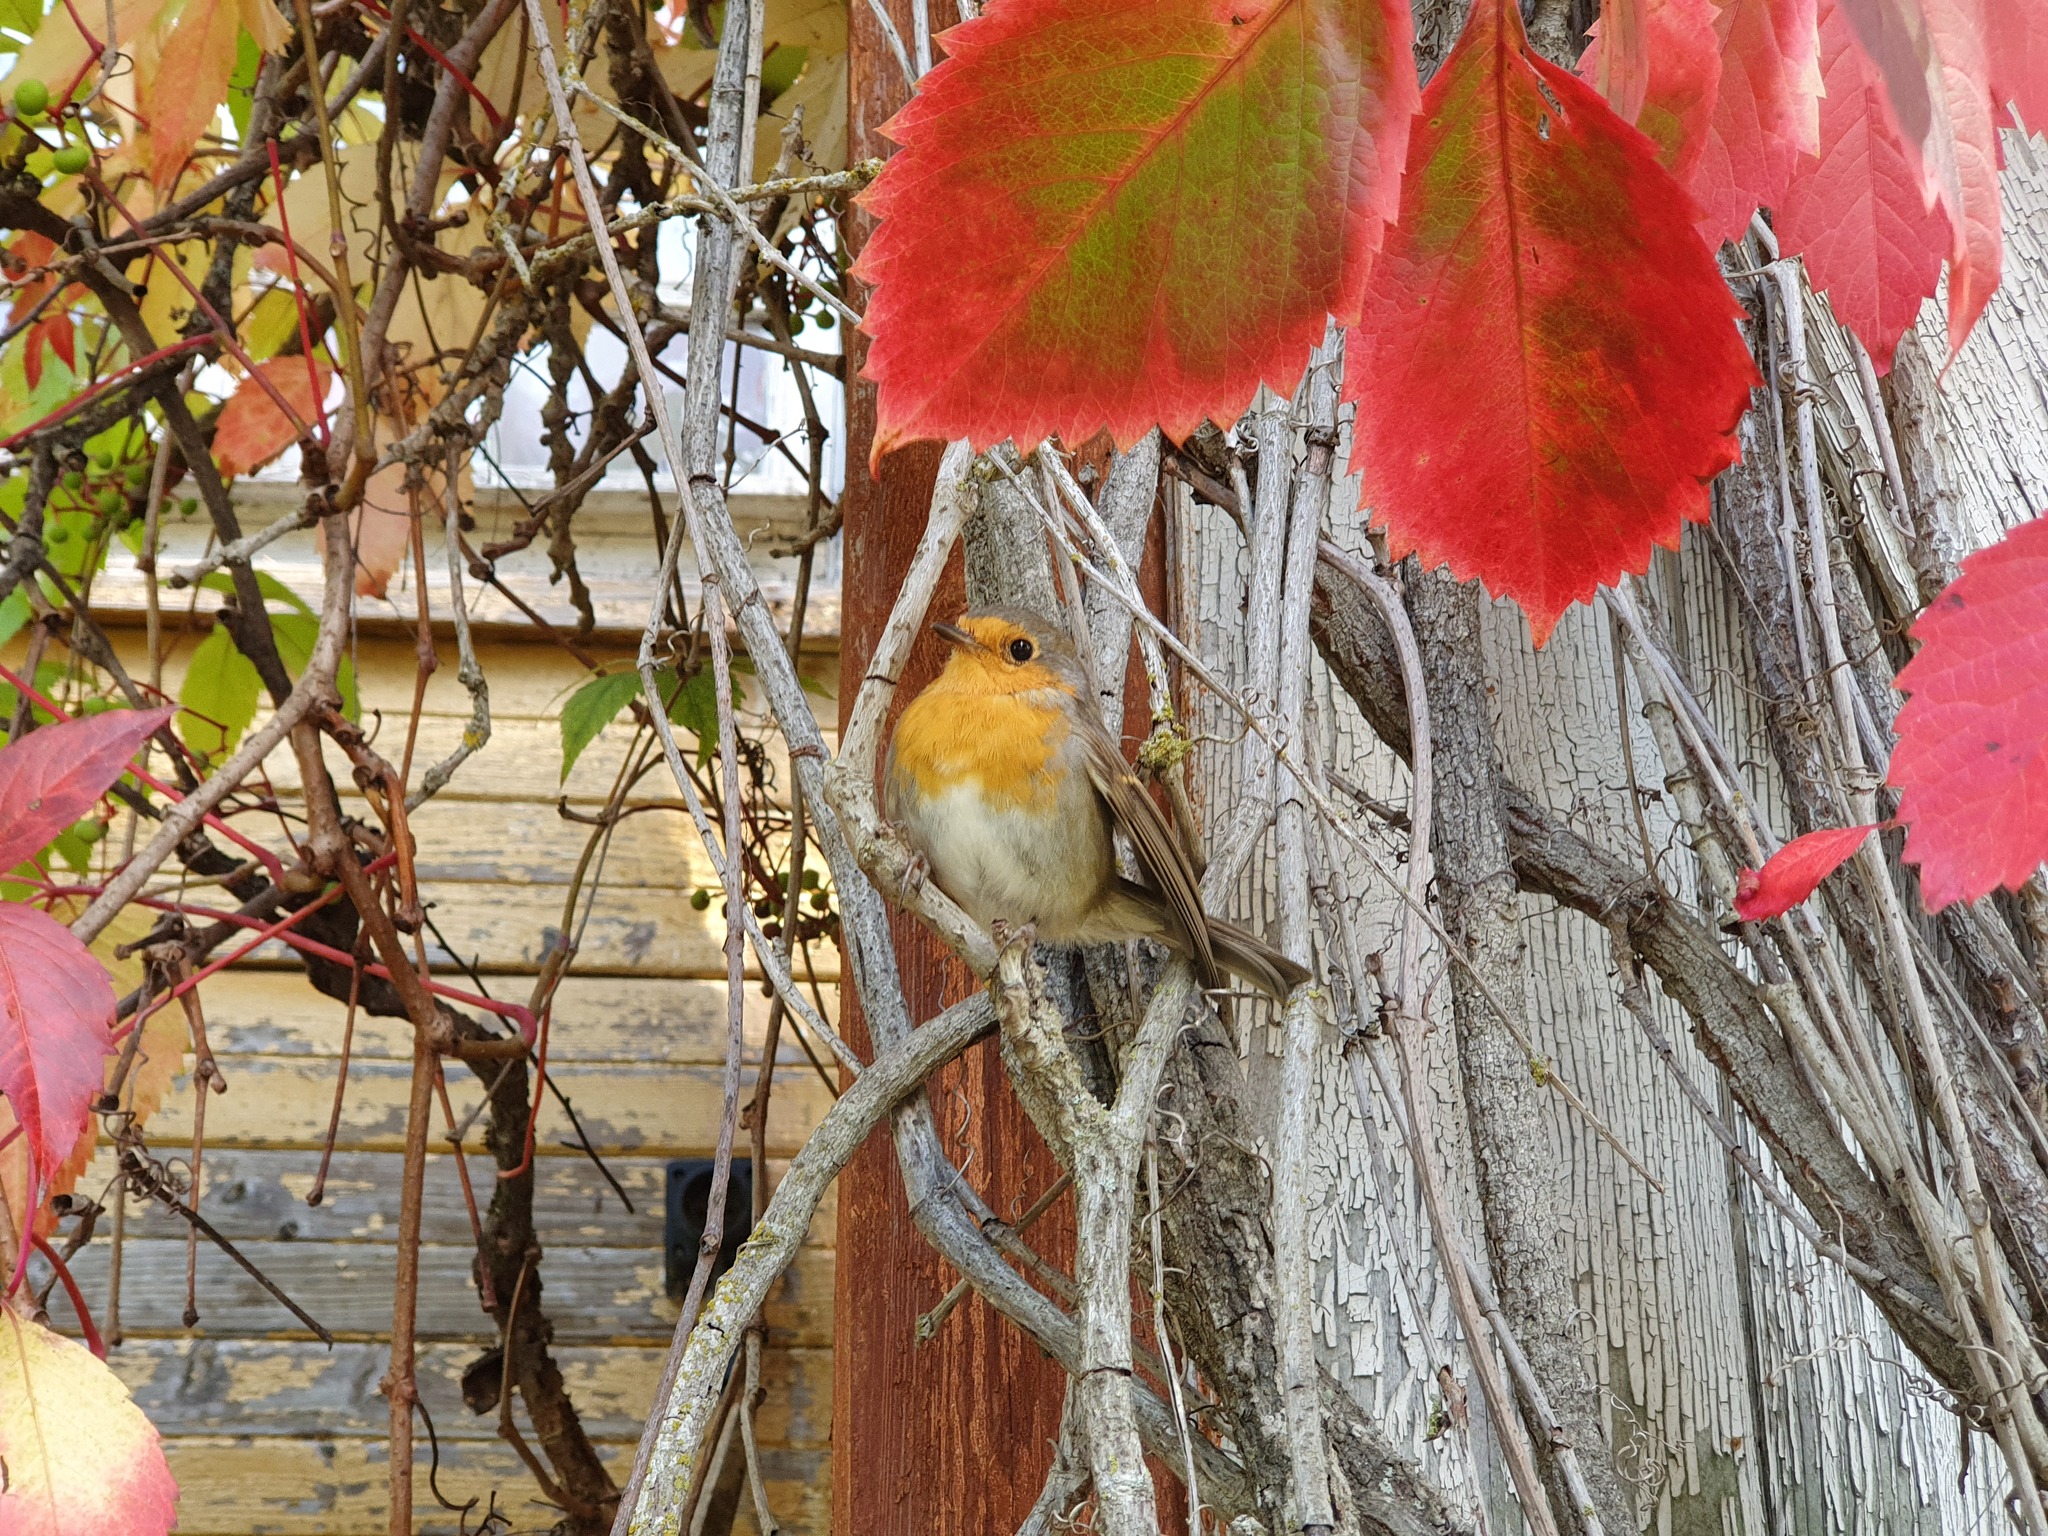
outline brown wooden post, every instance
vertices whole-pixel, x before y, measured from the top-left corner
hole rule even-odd
[[[911,1221],[889,1137],[878,1133],[840,1177],[834,1348],[833,1528],[846,1536],[1006,1536],[1015,1531],[1039,1493],[1058,1430],[1064,1373],[1016,1329],[976,1297],[959,1306],[929,1343],[917,1343],[916,1322],[958,1278],[929,1249]],[[921,444],[892,454],[872,481],[866,465],[874,428],[874,394],[849,368],[840,706],[849,710],[926,518],[940,447]],[[1014,1217],[1059,1175],[1056,1163],[1011,1093],[992,1040],[934,1079],[929,1094],[948,1153],[998,1214]],[[855,159],[890,152],[876,129],[908,98],[906,81],[868,5],[849,7],[849,150]],[[897,951],[913,1018],[923,1020],[971,991],[973,978],[912,920],[896,920]],[[1057,1209],[1032,1230],[1032,1241],[1064,1267],[1071,1252],[1071,1225]],[[929,678],[941,659],[934,640],[914,655],[903,698]],[[964,596],[957,565],[935,600],[935,617],[957,614]],[[844,991],[847,1038],[865,1050],[865,1024],[850,986]],[[908,0],[892,0],[890,11],[905,40],[913,34]],[[856,250],[870,223],[856,212],[846,233]],[[953,21],[952,0],[933,0],[935,26]],[[865,349],[849,335],[852,363]]]

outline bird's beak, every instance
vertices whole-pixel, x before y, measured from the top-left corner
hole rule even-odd
[[[931,625],[932,632],[953,646],[963,648],[971,648],[980,644],[973,635],[956,625],[941,622]]]

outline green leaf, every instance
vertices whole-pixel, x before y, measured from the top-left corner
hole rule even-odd
[[[679,691],[673,691],[675,674],[666,671],[662,679],[662,692],[669,699],[668,716],[674,724],[691,732],[697,738],[699,767],[705,766],[717,745],[717,718],[715,689],[711,670],[707,667],[693,674]]]
[[[260,592],[266,599],[284,603],[297,613],[312,616],[315,612],[309,604],[278,579],[267,572],[256,571],[256,577]],[[200,585],[209,590],[232,594],[235,590],[232,578],[226,572],[215,571],[202,578]]]
[[[59,834],[48,847],[65,866],[82,875],[90,869],[92,846],[98,837],[91,837],[81,831],[82,822]]]
[[[230,76],[227,103],[238,137],[246,140],[253,107],[253,90],[261,55],[256,41],[245,28],[238,31],[236,62]]]
[[[0,604],[0,647],[4,647],[24,626],[30,618],[32,611],[25,591],[18,586]]]
[[[34,682],[35,691],[47,698],[57,698],[64,685],[66,668],[60,663],[46,660],[38,666]],[[11,722],[18,702],[18,694],[11,684],[0,683],[0,730]],[[31,715],[38,725],[51,723],[55,717],[41,705],[31,703]],[[82,712],[93,713],[90,700]]]
[[[761,64],[760,99],[763,103],[771,103],[792,85],[801,74],[808,57],[807,48],[778,43],[770,49]]]
[[[273,635],[280,657],[289,673],[296,679],[309,664],[318,633],[318,619],[308,612],[272,616]],[[336,687],[342,701],[343,712],[351,720],[359,719],[360,713],[351,658],[345,653],[340,657],[336,672]],[[259,582],[270,579],[259,574]]]
[[[38,30],[42,21],[43,7],[37,0],[0,0],[0,25],[25,37],[32,37]]]
[[[628,669],[595,676],[576,690],[563,705],[560,719],[563,754],[561,777],[565,782],[577,760],[590,743],[641,691],[641,680],[636,670]]]
[[[297,336],[299,319],[297,303],[290,288],[282,283],[265,291],[256,301],[243,323],[243,334],[247,349],[256,361],[265,361],[277,354],[289,340]]]
[[[194,651],[178,699],[184,710],[174,720],[181,738],[196,753],[210,760],[230,753],[255,716],[262,694],[261,680],[253,664],[234,645],[225,627],[217,625]]]

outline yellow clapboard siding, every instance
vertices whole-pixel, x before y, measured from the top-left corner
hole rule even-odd
[[[562,747],[558,714],[537,718],[506,715],[494,709],[489,743],[464,764],[442,792],[446,798],[548,801],[563,793],[578,804],[593,805],[607,800],[634,734],[630,717],[620,716],[585,747],[566,782],[560,779]],[[467,708],[459,714],[422,713],[415,753],[417,770],[448,755],[470,724]],[[402,756],[408,697],[403,701],[379,700],[390,723],[378,744],[396,765]],[[674,799],[678,792],[669,772],[661,768],[643,778],[628,794],[629,802]],[[769,778],[783,800],[791,777],[778,731],[768,730]],[[273,784],[296,791],[298,781],[296,761],[287,752],[274,755],[267,764]],[[336,782],[345,792],[354,789],[349,762],[330,741],[326,758]],[[767,721],[757,709],[742,709],[738,722],[743,733],[761,740]],[[814,712],[824,710],[820,724],[829,745],[835,740],[836,705],[813,697]]]
[[[165,1450],[181,1492],[176,1529],[182,1536],[386,1536],[388,1459],[382,1440],[191,1437],[166,1441]],[[512,1523],[509,1536],[540,1536],[554,1527],[560,1512],[540,1503],[532,1477],[508,1445],[478,1443],[459,1446],[460,1460],[444,1465],[439,1486],[457,1504],[475,1496],[480,1510],[492,1489]],[[763,1450],[763,1464],[771,1510],[786,1536],[824,1536],[830,1525],[829,1453],[819,1450]],[[457,1536],[458,1515],[438,1507],[427,1490],[427,1451],[422,1434],[416,1453],[415,1531],[422,1536]],[[598,1447],[615,1481],[622,1484],[630,1468],[633,1445],[613,1441]],[[751,1536],[755,1529],[748,1503],[742,1500],[733,1536]]]
[[[694,1065],[721,1065],[726,1057],[727,1003],[724,981],[638,977],[585,977],[572,974],[557,989],[550,1036],[550,1061],[557,1066],[580,1062]],[[209,1040],[217,1052],[246,1055],[334,1057],[340,1052],[346,1016],[346,1003],[317,992],[303,978],[237,967],[207,980],[202,986]],[[358,1059],[411,1060],[412,1028],[408,1020],[374,1016],[358,1011],[351,1050]],[[745,1025],[750,1073],[765,1039],[769,1003],[755,982],[745,990]],[[784,1029],[777,1074],[815,1075]],[[524,1003],[531,989],[524,982],[490,989]],[[837,1012],[836,987],[824,988],[828,1017]]]
[[[479,649],[479,660],[488,681],[492,720],[557,720],[564,702],[593,675],[569,653],[550,645],[491,645]],[[381,708],[386,719],[377,748],[395,763],[403,745],[403,721],[411,712],[415,683],[415,654],[411,643],[365,635],[353,649],[359,696],[366,709]],[[453,719],[467,719],[472,711],[470,697],[457,678],[452,646],[428,682],[421,712]],[[815,715],[822,720],[836,720],[837,656],[826,653],[805,655],[803,670]],[[182,631],[167,622],[163,676],[165,690],[174,696],[181,687],[192,653],[208,631],[204,625]],[[146,678],[149,666],[142,632],[124,629],[113,633],[117,653],[134,674]],[[634,650],[600,643],[588,648],[608,672],[631,666]],[[738,675],[742,710],[759,718],[763,709],[754,679]]]
[[[611,1064],[570,1064],[549,1070],[596,1150],[666,1156],[709,1155],[722,1114],[722,1071],[713,1068]],[[326,1138],[337,1072],[333,1061],[220,1055],[218,1061],[228,1091],[211,1096],[205,1113],[208,1146],[318,1147]],[[394,1061],[352,1062],[337,1143],[358,1150],[394,1151],[403,1148],[410,1067]],[[769,1101],[768,1148],[772,1156],[791,1156],[829,1106],[830,1096],[815,1075],[790,1073]],[[161,1150],[189,1145],[192,1129],[190,1078],[182,1079],[148,1127],[148,1140]],[[575,1134],[557,1102],[544,1096],[536,1135],[540,1148],[549,1155],[570,1155],[559,1142]],[[466,1069],[449,1065],[448,1090],[458,1121],[482,1096],[481,1082]],[[464,1145],[481,1148],[483,1131],[480,1118]],[[436,1114],[432,1137],[443,1147],[445,1126]]]
[[[304,1206],[332,1098],[345,1008],[315,993],[275,944],[255,963],[211,979],[205,990],[210,1031],[230,1092],[209,1098],[203,1212],[314,1314],[345,1335],[331,1355],[223,1255],[201,1243],[198,1338],[183,1330],[185,1240],[176,1218],[131,1202],[124,1248],[124,1344],[114,1360],[161,1426],[184,1493],[178,1529],[200,1536],[380,1536],[385,1529],[384,1401],[377,1392],[390,1322],[399,1163],[412,1030],[404,1021],[357,1017],[349,1094],[324,1206]],[[587,1158],[562,1146],[570,1125],[551,1097],[541,1111],[534,1208],[546,1308],[557,1329],[556,1352],[588,1429],[621,1479],[658,1376],[675,1310],[661,1293],[663,1159],[709,1153],[717,1132],[726,1031],[722,920],[688,900],[713,877],[688,818],[665,810],[629,818],[616,833],[592,921],[555,1009],[550,1067],[638,1209],[628,1213]],[[559,816],[558,799],[587,812],[607,798],[634,732],[623,719],[598,735],[565,785],[560,778],[560,707],[589,672],[555,646],[488,641],[482,651],[493,703],[493,740],[414,821],[422,891],[453,952],[478,965],[491,992],[521,1001],[563,922],[560,902],[589,830]],[[556,1522],[519,1460],[459,1403],[459,1373],[492,1339],[471,1283],[470,1223],[450,1154],[434,1151],[427,1174],[421,1301],[423,1391],[443,1437],[442,1487],[459,1501],[495,1488],[519,1531],[545,1532]],[[829,1530],[833,1213],[829,1199],[771,1306],[760,1427],[771,1497],[787,1536]],[[354,646],[366,724],[386,758],[404,755],[416,672],[410,639],[364,634]],[[786,1034],[769,1125],[772,1178],[831,1101]],[[444,640],[441,670],[428,681],[413,758],[415,776],[459,741],[470,713]],[[162,1157],[190,1139],[191,1095],[183,1083],[146,1135]],[[89,1300],[103,1308],[109,1252],[106,1224],[76,1265]],[[166,684],[174,694],[205,623],[170,638]],[[747,991],[748,1086],[768,1015],[756,981]],[[330,742],[326,760],[348,811],[376,821]],[[459,1117],[481,1096],[474,1073],[450,1062],[446,1078]],[[423,1436],[417,1529],[456,1529],[425,1489]],[[675,800],[676,788],[659,766],[635,787],[634,803]],[[836,1012],[837,950],[821,945],[815,958],[829,1014]],[[297,763],[282,749],[266,765],[287,803],[297,795]],[[475,1153],[467,1161],[480,1200],[496,1183],[491,1160]],[[790,766],[771,736],[772,798],[786,797]],[[236,825],[269,842],[282,836],[279,823],[247,812]],[[806,655],[806,674],[833,680],[836,656]],[[97,1194],[112,1169],[103,1151],[81,1188]],[[125,657],[142,662],[139,631],[115,632]],[[467,987],[447,955],[436,955],[436,978]],[[837,702],[812,698],[828,737]],[[742,719],[764,718],[750,683]],[[754,1530],[744,1499],[734,1531]]]
[[[724,924],[716,909],[694,910],[688,889],[646,890],[604,887],[588,898],[588,920],[578,917],[580,942],[574,968],[580,973],[717,979],[725,976]],[[441,981],[461,986],[461,966],[496,975],[534,975],[562,930],[565,886],[530,886],[442,881],[422,886],[422,900],[448,951],[430,934],[429,959]],[[266,965],[299,969],[282,940],[271,940],[239,963],[254,968]],[[838,979],[837,945],[813,945],[814,967],[820,979]],[[759,974],[750,949],[747,975]]]
[[[667,1341],[679,1308],[665,1296],[661,1255],[657,1250],[594,1248],[565,1244],[547,1251],[542,1263],[544,1305],[559,1341]],[[392,1322],[396,1245],[352,1243],[252,1242],[235,1246],[269,1278],[330,1332],[359,1339],[387,1337]],[[199,1245],[197,1281],[198,1332],[215,1338],[304,1334],[306,1326],[227,1256],[202,1239]],[[185,1242],[152,1239],[125,1244],[120,1323],[130,1337],[185,1335]],[[434,1244],[421,1248],[417,1327],[421,1338],[488,1339],[493,1331],[472,1283],[473,1248]],[[819,1347],[831,1341],[833,1250],[804,1247],[771,1294],[763,1312],[781,1342]],[[106,1295],[110,1245],[94,1243],[70,1264],[88,1300]],[[67,1303],[53,1305],[53,1320],[64,1329],[74,1326]]]
[[[340,1342],[333,1349],[310,1352],[301,1342],[258,1339],[130,1339],[110,1351],[107,1360],[163,1435],[382,1436],[388,1424],[388,1405],[377,1386],[389,1362],[388,1343]],[[595,1346],[562,1343],[551,1350],[586,1431],[595,1441],[628,1441],[637,1436],[651,1408],[667,1351],[656,1344]],[[786,1345],[771,1331],[761,1374],[769,1394],[756,1417],[757,1432],[765,1443],[781,1448],[814,1449],[830,1445],[832,1357],[827,1348]],[[470,1341],[428,1343],[419,1349],[415,1376],[442,1443],[496,1439],[496,1415],[474,1416],[462,1400],[461,1375],[492,1342],[487,1334]]]
[[[306,1205],[321,1158],[316,1151],[212,1146],[204,1156],[201,1212],[229,1240],[396,1242],[402,1153],[338,1150],[331,1159],[321,1205]],[[659,1249],[664,1241],[665,1158],[607,1156],[604,1166],[634,1204],[630,1212],[589,1158],[553,1154],[536,1160],[532,1219],[542,1244]],[[429,1243],[461,1245],[472,1241],[470,1218],[450,1155],[431,1152],[423,1186],[422,1239]],[[159,1203],[131,1198],[125,1219],[128,1238],[183,1238],[184,1221]],[[96,1196],[110,1186],[116,1167],[114,1150],[103,1146],[80,1181],[79,1188]],[[835,1244],[836,1203],[829,1190],[804,1240],[815,1247]],[[490,1157],[471,1153],[467,1168],[480,1205],[489,1200],[498,1169]],[[784,1159],[769,1159],[771,1187],[789,1166]]]

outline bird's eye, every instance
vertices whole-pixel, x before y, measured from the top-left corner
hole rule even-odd
[[[1029,662],[1035,653],[1031,640],[1020,637],[1011,641],[1007,648],[1007,653],[1013,661],[1020,664]]]

